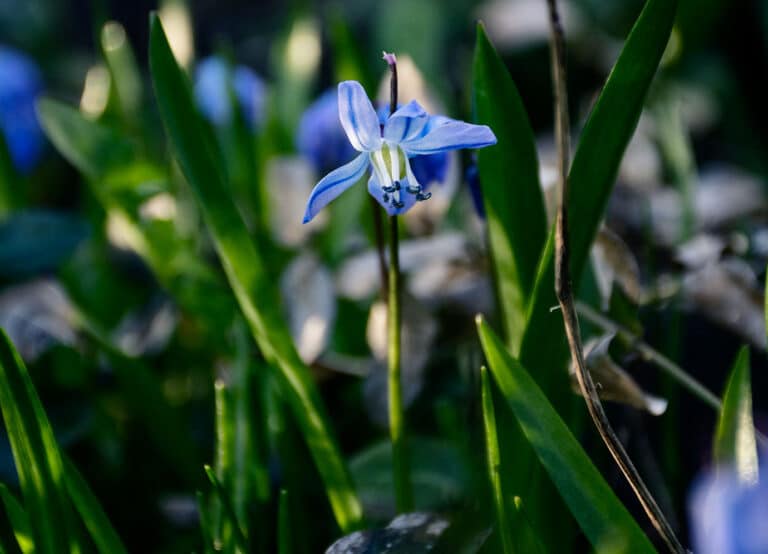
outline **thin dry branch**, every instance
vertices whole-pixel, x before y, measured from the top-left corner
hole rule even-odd
[[[569,189],[568,175],[570,152],[569,135],[570,131],[569,124],[565,70],[565,52],[564,35],[555,0],[547,0],[551,29],[551,54],[555,107],[555,136],[558,154],[559,186],[559,205],[557,215],[555,235],[555,287],[562,314],[571,355],[577,369],[576,374],[580,390],[585,400],[590,415],[600,435],[640,502],[648,517],[667,545],[671,552],[684,554],[686,552],[632,462],[609,422],[603,408],[593,381],[584,361],[578,319],[575,307],[570,275],[569,258],[568,214],[567,210]]]

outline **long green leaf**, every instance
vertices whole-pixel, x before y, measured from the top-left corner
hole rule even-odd
[[[248,544],[248,539],[246,533],[246,529],[242,526],[235,513],[232,501],[221,482],[217,477],[214,470],[209,466],[205,464],[204,469],[209,480],[212,486],[212,491],[222,508],[222,520],[227,523],[226,527],[232,535],[222,535],[222,540],[227,552],[238,552],[244,554],[250,551]]]
[[[654,552],[651,543],[605,481],[575,438],[523,366],[508,354],[502,342],[482,319],[478,317],[478,331],[484,351],[495,379],[535,452],[587,537],[599,552]]]
[[[481,401],[485,434],[487,460],[489,477],[493,491],[496,513],[498,531],[500,536],[504,554],[512,554],[514,550],[514,544],[512,538],[510,521],[507,515],[506,506],[506,498],[503,491],[501,479],[499,472],[501,466],[498,437],[491,385],[487,373],[487,369],[483,366],[481,370]]]
[[[0,330],[0,407],[10,441],[26,509],[29,516],[36,552],[41,554],[65,552],[73,543],[68,523],[71,519],[72,509],[68,502],[63,476],[63,466],[53,432],[25,366],[4,330]]]
[[[714,459],[719,464],[733,465],[740,480],[752,485],[758,481],[758,461],[755,432],[752,415],[752,395],[750,381],[750,366],[749,349],[745,346],[740,350],[732,368],[723,398],[723,405],[718,421],[714,444]]]
[[[513,352],[517,352],[523,335],[528,301],[533,288],[539,256],[546,240],[547,221],[538,173],[538,162],[533,132],[520,96],[508,71],[486,35],[482,24],[478,24],[473,69],[473,100],[476,122],[490,126],[498,139],[497,145],[478,151],[477,155],[482,194],[486,212],[489,243],[506,341]]]
[[[24,554],[29,554],[34,552],[34,547],[30,522],[28,516],[23,507],[15,497],[4,484],[0,483],[0,499],[3,503],[4,513],[12,529],[13,539],[9,537],[1,537],[10,541],[15,539],[17,546],[15,550],[11,544],[3,546],[10,552],[20,551]]]
[[[635,24],[583,130],[575,153],[570,173],[569,229],[571,249],[570,263],[574,280],[577,285],[585,266],[590,247],[606,206],[625,149],[634,131],[642,110],[645,97],[669,38],[677,7],[677,0],[648,0]],[[551,232],[542,254],[533,295],[529,307],[525,334],[520,351],[520,360],[525,367],[531,368],[538,383],[556,406],[568,395],[568,383],[561,368],[567,355],[561,315],[551,312],[551,307],[557,305],[554,289],[554,240]]]
[[[284,391],[306,439],[322,478],[337,521],[344,532],[356,528],[361,521],[362,511],[347,469],[331,434],[320,396],[307,368],[298,355],[279,309],[273,283],[265,272],[262,260],[229,193],[226,180],[212,141],[196,110],[187,79],[175,61],[159,19],[153,14],[151,18],[150,45],[150,68],[161,116],[171,141],[174,153],[197,198],[238,303],[265,358],[279,369]]]
[[[64,457],[64,478],[70,498],[78,511],[98,550],[103,554],[122,554],[127,552],[121,540],[112,526],[102,507],[85,480],[71,461]]]

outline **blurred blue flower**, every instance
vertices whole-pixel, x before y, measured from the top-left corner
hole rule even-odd
[[[355,151],[345,134],[339,118],[337,90],[331,89],[322,94],[316,101],[311,104],[303,114],[299,124],[297,138],[297,149],[314,167],[318,173],[326,173],[337,167],[354,156]]]
[[[210,56],[200,61],[196,66],[195,75],[194,91],[197,103],[205,117],[216,126],[223,126],[228,124],[232,117],[232,109],[230,97],[230,86],[233,91],[246,120],[252,129],[256,129],[260,127],[264,119],[265,101],[265,86],[261,78],[249,68],[242,66],[231,67],[224,59],[218,56]]]
[[[735,471],[729,471],[725,468],[719,468],[714,472],[706,474],[699,478],[692,490],[689,500],[689,509],[693,549],[696,554],[768,554],[768,479],[764,477],[757,485],[746,485],[740,481]],[[761,474],[768,475],[768,464],[763,464]]]
[[[35,109],[35,102],[42,90],[42,76],[36,64],[28,57],[22,53],[0,45],[0,129],[3,134],[15,167],[22,173],[29,172],[39,159],[45,143],[44,136],[37,119]]]
[[[342,126],[352,147],[361,153],[350,162],[330,172],[314,188],[307,203],[304,222],[310,221],[321,209],[360,179],[372,167],[368,188],[369,192],[391,216],[404,213],[418,201],[428,199],[430,194],[425,192],[413,172],[410,159],[415,156],[436,154],[463,148],[479,148],[495,144],[497,140],[488,126],[474,125],[442,116],[429,116],[417,102],[413,101],[399,108],[381,124],[380,120],[362,86],[357,81],[345,81],[338,85],[338,109]]]
[[[465,177],[473,204],[478,217],[484,220],[486,216],[485,211],[480,184],[479,171],[476,163],[472,163],[467,169],[465,173]]]

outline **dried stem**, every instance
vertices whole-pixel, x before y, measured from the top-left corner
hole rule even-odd
[[[555,136],[558,154],[559,192],[559,205],[557,214],[555,234],[555,288],[563,317],[565,329],[572,358],[577,369],[576,374],[580,390],[585,400],[590,415],[600,435],[643,507],[651,522],[672,552],[686,553],[652,495],[643,481],[610,424],[605,413],[590,374],[585,364],[571,282],[569,260],[568,214],[567,210],[569,189],[568,174],[570,153],[569,136],[569,125],[565,71],[565,52],[564,35],[555,0],[547,0],[551,27],[551,53],[555,108]]]

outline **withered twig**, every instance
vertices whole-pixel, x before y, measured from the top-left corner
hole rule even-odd
[[[555,106],[555,134],[558,156],[559,190],[559,205],[557,214],[555,234],[555,288],[563,317],[565,329],[572,358],[577,370],[576,374],[580,390],[585,400],[590,415],[600,435],[643,507],[651,522],[666,543],[671,552],[685,554],[686,550],[682,546],[652,495],[643,481],[610,424],[604,411],[593,381],[584,361],[578,318],[576,313],[570,275],[569,258],[568,214],[567,210],[569,189],[568,176],[570,152],[569,135],[569,125],[565,71],[565,52],[564,35],[555,0],[547,0],[551,27],[551,57]]]

